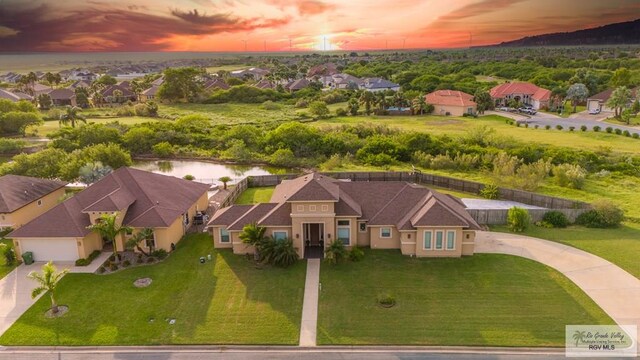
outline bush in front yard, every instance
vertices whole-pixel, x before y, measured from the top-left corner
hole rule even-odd
[[[543,222],[551,225],[555,228],[565,228],[569,223],[569,222],[565,214],[561,212],[557,211],[550,211],[546,213],[545,213],[543,217]]]
[[[167,257],[168,254],[166,250],[162,249],[158,249],[151,252],[151,256],[158,258],[160,260],[161,260]]]
[[[298,255],[291,239],[282,239],[278,240],[271,237],[264,239],[263,243],[260,249],[260,253],[264,262],[280,267],[287,267],[294,264],[298,259]]]
[[[9,246],[4,244],[0,244],[0,253],[5,260],[5,264],[8,265],[12,265],[14,264],[16,260],[16,256],[15,252],[13,248]]]
[[[514,232],[523,232],[529,226],[530,222],[530,216],[527,210],[525,209],[514,206],[508,210],[507,218],[507,222],[510,230]]]
[[[357,246],[353,246],[351,250],[349,251],[348,256],[349,260],[355,262],[361,261],[364,257],[364,252],[361,248]]]
[[[609,200],[604,199],[593,202],[592,205],[593,209],[586,212],[578,216],[575,223],[592,228],[604,228],[617,227],[624,219],[624,212],[615,204]]]
[[[333,240],[325,250],[325,260],[331,264],[336,264],[344,260],[348,256],[347,251],[344,244],[341,240]]]
[[[490,199],[497,199],[499,195],[499,190],[496,184],[487,184],[480,190],[480,194],[483,198]]]
[[[562,165],[555,166],[553,170],[554,180],[559,186],[580,189],[584,186],[585,178],[586,180],[587,171],[579,165],[567,164],[560,164]]]

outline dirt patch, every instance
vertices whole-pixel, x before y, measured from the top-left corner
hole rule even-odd
[[[69,311],[69,307],[65,305],[60,305],[58,306],[58,310],[55,314],[52,310],[53,309],[48,309],[45,313],[45,317],[50,318],[58,318],[63,316]]]
[[[152,282],[152,279],[150,278],[141,278],[139,279],[138,279],[133,283],[135,287],[142,288],[150,286]]]

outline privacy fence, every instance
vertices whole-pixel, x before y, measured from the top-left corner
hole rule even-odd
[[[322,174],[333,178],[354,181],[405,181],[478,195],[486,184],[437,175],[412,172],[323,172]],[[538,194],[520,190],[499,188],[499,200],[508,200],[543,208],[545,209],[528,209],[533,221],[540,221],[546,212],[551,209],[564,213],[570,221],[574,221],[577,216],[590,209],[590,205],[583,202]],[[287,174],[285,175],[274,175],[252,176],[242,179],[223,202],[221,206],[228,206],[234,203],[238,196],[249,187],[262,187],[279,185],[283,180],[295,178],[299,174]],[[467,209],[471,216],[480,224],[491,225],[506,224],[508,209]]]

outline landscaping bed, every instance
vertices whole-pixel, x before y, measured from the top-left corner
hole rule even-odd
[[[535,261],[507,255],[478,254],[464,258],[420,259],[405,257],[396,250],[366,250],[362,262],[349,262],[333,266],[323,263],[320,274],[322,286],[319,302],[318,343],[325,345],[451,345],[504,346],[565,346],[565,324],[613,324],[612,320],[586,295],[569,280],[558,272]],[[381,298],[385,303],[394,306],[386,307],[380,304]]]

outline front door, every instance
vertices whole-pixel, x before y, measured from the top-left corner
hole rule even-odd
[[[310,245],[313,246],[320,246],[320,224],[309,224],[310,240]]]

